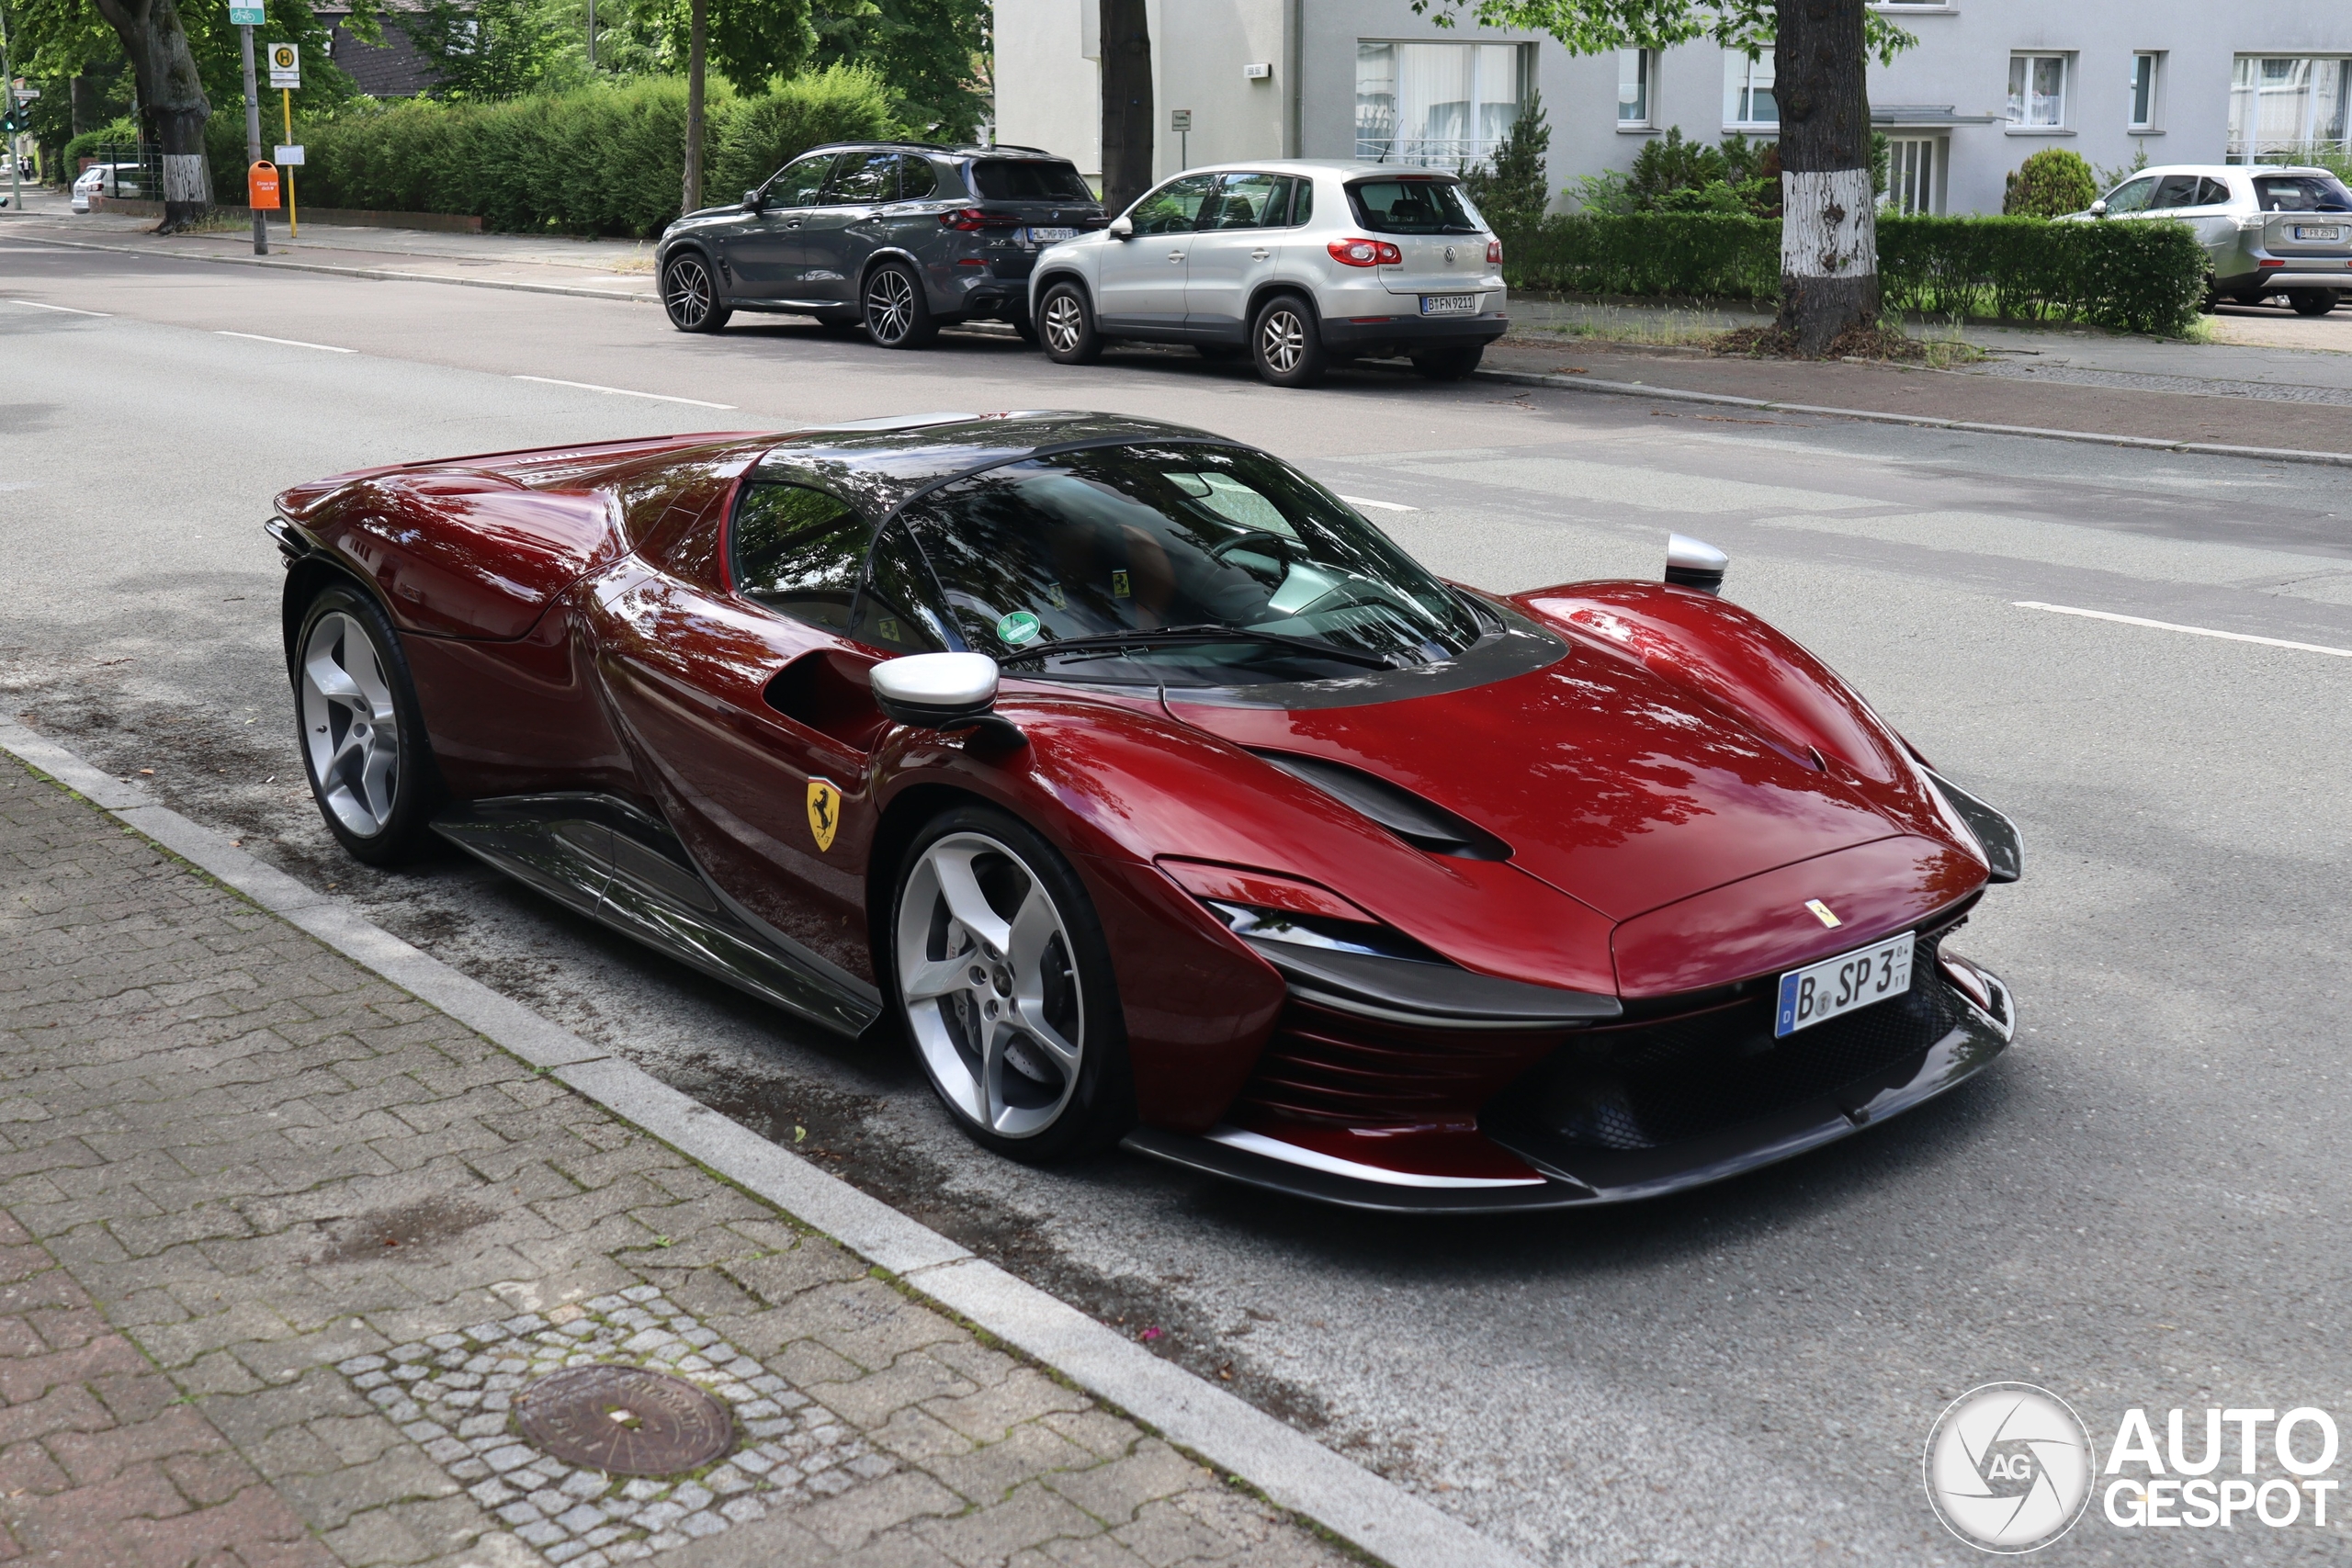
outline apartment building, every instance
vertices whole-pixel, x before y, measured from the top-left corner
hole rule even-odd
[[[1355,157],[1451,168],[1487,157],[1538,88],[1553,131],[1549,166],[1555,189],[1576,175],[1629,167],[1643,142],[1675,127],[1697,141],[1778,133],[1771,63],[1703,44],[1578,57],[1547,36],[1468,27],[1441,28],[1405,0],[1146,0],[1151,51],[1153,168],[1163,176],[1189,164],[1269,156]],[[2314,146],[2352,147],[2352,0],[2273,0],[2245,6],[2190,0],[1883,0],[1873,8],[1914,34],[1918,44],[1870,74],[1872,118],[1893,147],[1891,204],[1909,211],[1997,212],[2007,174],[2034,151],[2059,145],[2098,166],[2281,159]],[[1049,147],[1094,174],[1101,168],[1100,0],[996,0],[997,133],[1001,141]]]

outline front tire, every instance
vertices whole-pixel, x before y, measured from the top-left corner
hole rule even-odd
[[[1040,302],[1037,320],[1043,346],[1049,358],[1065,365],[1086,365],[1097,362],[1105,346],[1085,293],[1074,284],[1064,282],[1052,285]]]
[[[1317,385],[1327,372],[1329,361],[1320,338],[1319,325],[1311,309],[1295,295],[1280,295],[1268,301],[1260,310],[1251,328],[1250,351],[1259,378],[1268,384],[1286,388],[1304,388]]]
[[[889,925],[892,992],[900,1021],[935,1091],[962,1132],[986,1148],[1023,1163],[1040,1163],[1111,1145],[1136,1122],[1123,1016],[1105,942],[1090,899],[1069,863],[1040,835],[1002,810],[977,804],[946,812],[927,825],[910,846],[899,874]]]
[[[863,292],[864,322],[868,336],[876,345],[889,349],[919,349],[929,346],[936,337],[939,328],[931,312],[921,278],[902,263],[889,262],[877,266],[868,275]]]
[[[664,309],[674,328],[682,332],[702,333],[721,331],[731,315],[731,309],[724,302],[708,262],[699,252],[686,251],[673,258],[663,268],[662,288]]]
[[[423,844],[437,789],[430,748],[412,678],[396,633],[374,601],[354,589],[335,585],[319,593],[306,609],[295,646],[298,741],[314,799],[329,829],[348,853],[370,865],[391,866],[411,858]]]
[[[2335,310],[2339,295],[2333,289],[2290,289],[2287,294],[2290,307],[2299,316],[2314,317],[2326,315]]]

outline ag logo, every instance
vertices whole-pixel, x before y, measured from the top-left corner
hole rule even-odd
[[[2071,1408],[2056,1396],[2034,1385],[2003,1382],[1971,1390],[1946,1408],[1928,1436],[1923,1465],[1927,1492],[1939,1519],[1959,1538],[1986,1551],[2013,1555],[2035,1551],[2061,1538],[2078,1519],[2088,1502],[2095,1457],[2086,1431]]]
[[[808,784],[807,809],[812,835],[820,852],[828,851],[834,840],[839,825],[840,792],[834,784],[822,779],[812,778]]]

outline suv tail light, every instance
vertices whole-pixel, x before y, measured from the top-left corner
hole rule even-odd
[[[1499,265],[1502,261],[1502,248],[1498,239],[1490,239],[1487,248],[1486,260],[1488,265]]]
[[[977,208],[967,208],[942,212],[939,220],[947,228],[966,231],[997,228],[1012,228],[1020,226],[1020,220],[1012,216],[991,213]]]
[[[1402,255],[1398,247],[1390,243],[1361,238],[1344,238],[1330,242],[1327,248],[1332,258],[1346,265],[1363,267],[1401,265]]]

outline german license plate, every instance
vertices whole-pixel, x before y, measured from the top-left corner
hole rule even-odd
[[[2332,225],[2320,226],[2296,225],[2292,229],[2293,237],[2299,241],[2336,241],[2342,237],[2341,226]]]
[[[1421,314],[1425,316],[1467,314],[1476,314],[1479,296],[1473,294],[1453,294],[1450,295],[1423,295],[1420,300]]]
[[[1902,995],[1909,989],[1914,952],[1914,937],[1907,932],[1781,976],[1774,1033],[1780,1038],[1862,1007]]]
[[[1048,245],[1074,238],[1079,231],[1073,227],[1029,227],[1023,231],[1023,236],[1026,243],[1040,246]]]

